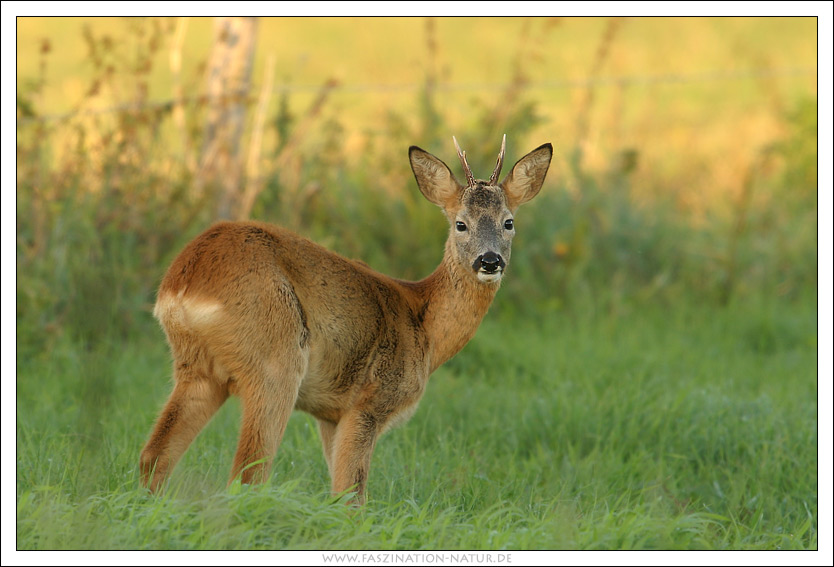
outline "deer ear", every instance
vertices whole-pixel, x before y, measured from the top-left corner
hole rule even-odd
[[[538,194],[542,186],[552,158],[552,147],[551,143],[546,143],[527,154],[518,161],[501,184],[506,196],[508,208],[514,213],[520,205],[530,200]]]
[[[409,151],[409,157],[412,169],[421,193],[431,202],[445,210],[452,208],[458,202],[462,188],[444,162],[427,152],[416,146],[410,146]]]

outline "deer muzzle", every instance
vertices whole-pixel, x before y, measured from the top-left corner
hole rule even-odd
[[[496,274],[502,272],[506,266],[504,259],[498,254],[494,252],[487,252],[477,258],[473,264],[473,268],[475,271],[490,275]]]

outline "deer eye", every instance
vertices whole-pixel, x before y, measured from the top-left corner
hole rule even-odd
[[[504,224],[504,228],[507,230],[513,230],[514,226],[514,222],[513,219],[507,219]]]
[[[467,227],[465,223],[460,221],[457,221],[455,227],[456,225],[456,230],[459,232],[463,232],[467,230]]]

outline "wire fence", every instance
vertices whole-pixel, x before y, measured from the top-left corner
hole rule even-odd
[[[559,79],[547,81],[528,82],[521,85],[526,90],[562,90],[610,87],[650,86],[742,81],[766,78],[816,76],[819,69],[808,66],[795,66],[778,68],[762,68],[727,71],[722,70],[683,74],[632,75],[600,77],[580,79]],[[20,127],[31,124],[59,122],[78,117],[96,116],[114,113],[146,110],[164,111],[178,105],[189,105],[206,103],[209,99],[206,95],[193,96],[138,103],[134,102],[114,105],[98,109],[89,109],[64,113],[19,117],[16,124]],[[412,93],[430,88],[424,83],[413,83],[396,85],[376,84],[346,84],[332,83],[328,85],[279,85],[272,89],[272,94],[280,95],[314,93],[319,92],[324,88],[331,88],[333,95],[364,93]],[[506,83],[438,83],[430,85],[433,92],[493,92],[505,90],[514,86]],[[229,98],[249,96],[257,91],[257,87],[253,85],[249,89],[228,93]]]

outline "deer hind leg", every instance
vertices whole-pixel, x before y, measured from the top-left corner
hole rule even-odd
[[[230,483],[239,477],[243,484],[264,483],[268,478],[272,462],[279,446],[295,404],[301,382],[307,370],[307,350],[296,347],[295,352],[290,352],[259,371],[247,373],[246,382],[237,385],[235,393],[240,396],[242,404],[242,417],[240,437],[231,474]]]
[[[173,391],[157,420],[152,433],[140,456],[140,468],[143,485],[155,493],[196,436],[226,400],[229,394],[226,384],[196,374],[187,366],[179,365],[174,374],[176,383]]]
[[[371,459],[378,435],[377,421],[371,413],[357,410],[345,414],[341,419],[335,429],[331,458],[332,493],[339,494],[352,489],[356,491],[356,504],[362,505],[365,500],[365,492]]]

